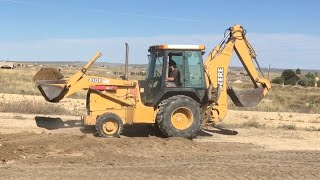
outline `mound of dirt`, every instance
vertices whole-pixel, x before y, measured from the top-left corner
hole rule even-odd
[[[58,69],[47,67],[49,68],[43,68],[35,74],[34,79],[33,77],[33,81],[40,80],[60,80],[64,78],[64,77],[59,70],[56,70]]]

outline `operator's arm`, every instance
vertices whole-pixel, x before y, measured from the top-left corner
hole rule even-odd
[[[177,69],[175,69],[170,73],[170,77],[168,77],[167,76],[166,81],[171,81],[172,82],[177,78],[178,74],[178,73]]]
[[[165,79],[167,80],[165,81],[174,81],[174,77],[169,77]]]

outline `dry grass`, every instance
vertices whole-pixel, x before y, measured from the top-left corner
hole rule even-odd
[[[0,107],[0,112],[12,112],[16,113],[35,114],[45,114],[64,115],[71,115],[71,112],[63,108],[57,104],[53,104],[46,102],[40,102],[32,100],[27,100],[29,101],[23,101],[18,103],[16,102],[1,102]],[[21,117],[17,116],[16,117],[17,119],[21,119]]]
[[[310,87],[301,87],[273,85],[272,89],[266,96],[257,106],[244,108],[242,107],[236,107],[230,99],[229,99],[228,103],[229,109],[238,110],[258,111],[273,112],[288,112],[311,113],[320,113],[320,88]],[[246,85],[241,85],[244,86]]]
[[[261,128],[265,128],[266,126],[266,125],[261,123],[255,119],[250,119],[252,120],[249,120],[239,124],[237,123],[225,123],[221,122],[213,125],[215,126],[213,127],[220,129],[239,128],[257,128],[257,129]]]
[[[38,71],[35,69],[29,69],[23,68],[25,69],[19,69],[9,70],[1,69],[0,72],[0,84],[1,84],[0,88],[0,92],[3,93],[18,94],[27,95],[40,95],[40,93],[36,87],[33,82],[33,78],[34,74]]]
[[[277,129],[290,130],[297,130],[297,129],[296,125],[292,123],[293,124],[279,124],[277,128]]]
[[[297,87],[289,86],[273,85],[272,89],[262,101],[257,106],[245,108],[235,106],[229,98],[228,109],[235,110],[260,111],[273,112],[288,112],[311,113],[320,113],[320,88],[308,87]],[[28,95],[40,95],[40,93],[33,81],[33,77],[41,68],[22,68],[20,67],[13,70],[0,70],[0,93],[4,93]],[[122,72],[121,67],[108,67],[100,68],[96,67],[91,69],[87,73],[88,75],[92,75],[111,78],[120,79],[119,76],[112,73],[114,71]],[[61,72],[66,78],[70,77],[80,69],[72,66],[61,70]],[[247,87],[252,88],[252,84],[245,81],[245,83],[239,84],[228,83],[236,88],[240,88]],[[71,98],[77,98],[84,99],[86,96],[86,91],[80,91],[71,96]],[[131,79],[142,79],[142,76],[130,76]]]
[[[41,95],[34,82],[33,79],[35,75],[41,68],[32,68],[20,67],[12,70],[0,69],[0,93],[16,94],[29,95]],[[110,67],[100,68],[96,67],[88,70],[87,75],[90,75],[111,78],[120,79],[120,75],[115,75],[110,71],[117,71],[121,72],[121,67]],[[66,77],[64,78],[69,78],[77,72],[80,68],[72,67],[64,68],[60,72]],[[86,98],[86,91],[81,91],[72,95],[71,98],[82,99]],[[132,76],[131,79],[142,79],[142,76]]]
[[[297,120],[292,120],[292,122],[299,122],[304,123],[304,120],[300,119],[295,119]]]
[[[320,120],[318,119],[314,119],[316,120],[310,120],[309,123],[320,123]]]
[[[242,125],[236,124],[238,123],[231,124],[227,123],[229,124],[223,122],[219,122],[219,123],[213,125],[214,128],[221,129],[227,129],[238,128]]]
[[[320,131],[320,126],[319,128],[312,126],[308,127],[306,127],[305,130],[308,131]]]
[[[12,118],[14,119],[23,120],[28,119],[20,115],[17,115]]]
[[[218,129],[228,129],[247,128],[265,129],[269,129],[288,130],[294,131],[297,130],[314,132],[320,132],[320,127],[313,126],[303,127],[298,127],[296,124],[292,123],[288,124],[290,123],[284,124],[285,123],[280,123],[276,126],[268,125],[262,123],[256,120],[252,119],[251,120],[241,123],[226,123],[222,122],[218,123],[213,126],[214,127]]]
[[[253,128],[251,127],[256,128],[261,128],[266,126],[263,124],[262,124],[256,120],[255,119],[251,119],[251,120],[244,122],[241,127],[246,128]]]

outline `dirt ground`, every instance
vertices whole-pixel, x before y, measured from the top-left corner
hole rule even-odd
[[[320,114],[311,114],[235,111],[229,111],[228,115],[218,128],[206,127],[198,135],[196,139],[190,140],[179,138],[161,138],[153,136],[151,131],[146,126],[125,126],[122,138],[106,139],[95,137],[93,128],[81,126],[80,116],[53,116],[33,114],[0,113],[0,179],[320,179]],[[70,107],[84,105],[81,100],[67,100],[63,103],[75,103]]]

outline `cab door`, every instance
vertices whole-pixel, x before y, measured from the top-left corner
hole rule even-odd
[[[185,51],[184,66],[185,71],[184,72],[184,87],[191,88],[201,88],[199,89],[205,88],[205,84],[204,71],[202,55],[201,51]]]
[[[168,51],[167,56],[167,61],[168,63],[169,59],[174,60],[180,73],[180,76],[181,86],[178,87],[189,88],[204,89],[205,87],[205,83],[204,72],[202,55],[201,51]],[[169,71],[169,67],[167,64],[166,73],[167,71],[166,75],[168,78]]]

